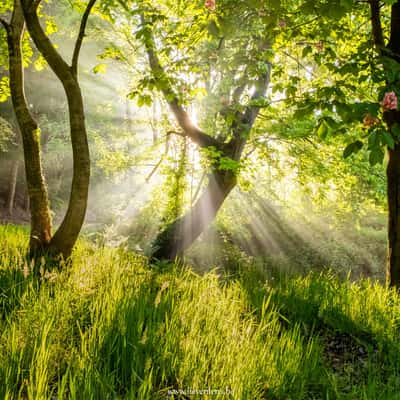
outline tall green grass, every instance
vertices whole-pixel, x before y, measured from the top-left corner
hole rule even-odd
[[[196,398],[215,399],[398,399],[400,391],[400,366],[399,327],[400,301],[396,293],[369,281],[357,283],[341,282],[331,274],[311,274],[301,278],[268,274],[261,265],[242,265],[236,274],[228,276],[216,270],[200,276],[179,265],[163,265],[148,267],[146,259],[123,251],[80,244],[74,253],[71,265],[63,271],[46,276],[40,284],[29,273],[30,269],[23,256],[27,242],[25,233],[16,227],[0,227],[1,334],[0,339],[0,399],[136,399]],[[330,343],[344,341],[346,357],[341,350],[329,355]]]

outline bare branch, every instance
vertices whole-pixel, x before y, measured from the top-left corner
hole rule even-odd
[[[193,196],[191,200],[191,206],[193,206],[193,205],[197,199],[203,186],[203,183],[207,175],[207,173],[205,170],[202,175],[198,185],[196,191]]]
[[[169,133],[167,133],[165,145],[165,150],[160,159],[154,167],[150,173],[145,180],[147,184],[156,172],[160,166],[167,156],[169,151]]]
[[[82,45],[83,40],[85,36],[85,32],[87,24],[88,19],[90,15],[91,11],[97,0],[90,0],[88,3],[81,20],[80,28],[76,42],[72,58],[71,68],[74,75],[75,77],[77,74],[77,72],[79,56]]]
[[[220,142],[212,137],[205,133],[200,130],[197,130],[196,134],[194,135],[192,131],[189,135],[187,131],[170,131],[166,134],[174,134],[183,137],[189,137],[193,142],[197,144],[201,147],[211,147],[220,148]]]

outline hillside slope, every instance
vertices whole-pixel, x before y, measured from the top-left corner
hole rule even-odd
[[[0,399],[164,399],[168,398],[245,399],[398,399],[400,391],[400,349],[399,330],[400,300],[397,294],[369,281],[355,283],[341,282],[331,273],[315,274],[299,277],[267,273],[261,265],[240,265],[237,273],[229,276],[215,270],[200,276],[181,266],[169,265],[148,266],[145,258],[119,250],[94,247],[81,243],[74,253],[71,266],[63,271],[48,274],[39,282],[33,278],[23,256],[27,238],[23,230],[10,226],[0,226],[0,303],[1,307],[0,368]]]

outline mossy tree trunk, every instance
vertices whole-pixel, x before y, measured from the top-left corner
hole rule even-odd
[[[15,0],[14,3],[13,13],[9,24],[2,20],[7,33],[9,60],[10,87],[13,106],[21,133],[24,154],[26,179],[30,206],[31,220],[30,247],[30,253],[33,255],[46,249],[51,239],[51,219],[47,189],[42,167],[40,149],[40,133],[37,123],[30,113],[25,96],[24,89],[24,76],[22,46],[22,40],[25,28],[25,24],[20,1]],[[10,199],[9,203],[13,203],[13,199]]]
[[[209,177],[209,181],[207,186],[192,208],[184,215],[176,219],[170,224],[159,234],[154,243],[154,252],[152,256],[155,259],[164,259],[173,260],[191,246],[192,244],[212,222],[229,194],[236,184],[236,175],[230,172],[224,172],[216,170]]]
[[[37,11],[41,1],[21,0],[24,15],[29,33],[36,46],[62,84],[68,101],[70,129],[73,157],[73,176],[70,197],[67,212],[60,226],[49,243],[49,253],[58,254],[66,258],[70,256],[82,227],[86,213],[90,178],[90,158],[85,121],[85,113],[82,95],[78,79],[78,62],[88,18],[96,0],[89,0],[82,18],[79,33],[74,48],[71,65],[67,64],[50,41],[40,23]]]

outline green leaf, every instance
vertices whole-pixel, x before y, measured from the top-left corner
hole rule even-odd
[[[327,136],[329,132],[328,126],[325,120],[321,120],[320,124],[319,125],[317,130],[317,134],[321,139],[325,139]]]
[[[371,151],[369,157],[369,161],[372,166],[382,163],[384,158],[384,153],[381,148],[375,148],[375,149]]]
[[[370,134],[368,138],[368,148],[371,149],[375,148],[377,146],[378,142],[378,138],[377,131],[375,130],[373,130]]]
[[[390,149],[394,149],[395,145],[394,139],[393,138],[391,134],[385,130],[382,130],[382,137],[384,142]]]
[[[149,95],[143,94],[138,96],[137,103],[139,107],[148,106],[150,106],[152,103],[152,97]]]
[[[348,158],[351,154],[356,153],[363,147],[363,143],[360,141],[358,140],[348,145],[345,149],[343,153],[343,157],[346,158]]]
[[[96,65],[93,69],[93,71],[95,74],[100,73],[105,73],[107,69],[107,65],[105,64],[100,64]]]
[[[312,47],[309,45],[308,45],[304,47],[302,53],[302,58],[305,58],[308,54],[312,53]]]

